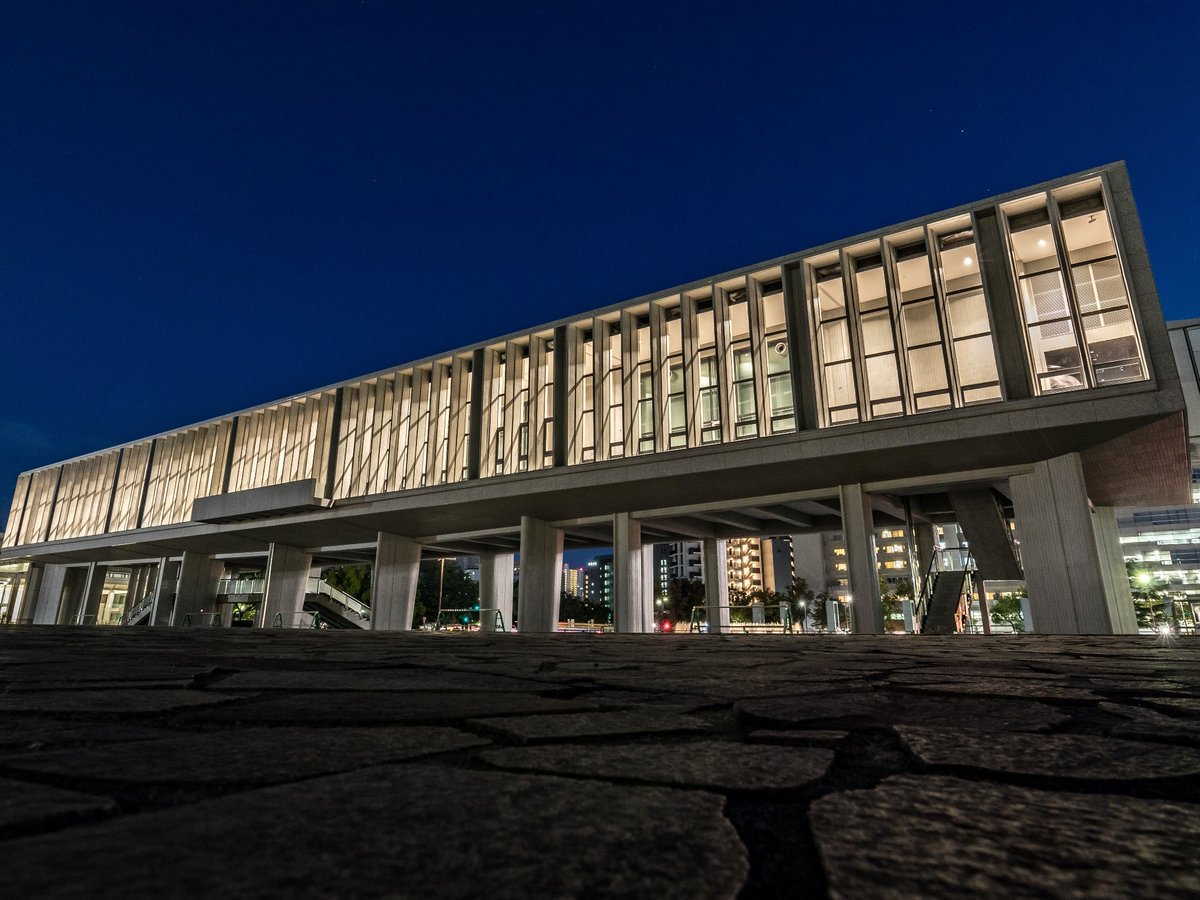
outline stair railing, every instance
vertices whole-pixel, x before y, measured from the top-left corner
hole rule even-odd
[[[914,601],[913,617],[915,629],[918,633],[924,632],[930,604],[934,593],[939,575],[945,571],[962,571],[966,573],[964,585],[967,598],[973,597],[974,575],[977,571],[972,554],[968,548],[961,548],[941,549],[935,550],[921,582]],[[943,556],[946,552],[959,554],[961,569],[943,566]]]

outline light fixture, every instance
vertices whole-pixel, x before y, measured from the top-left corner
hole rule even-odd
[[[1046,243],[1045,239],[1039,239],[1038,241],[1038,245],[1039,247],[1043,247],[1047,244]]]
[[[963,265],[968,267],[972,265],[973,259],[969,256],[965,256],[963,260]]]

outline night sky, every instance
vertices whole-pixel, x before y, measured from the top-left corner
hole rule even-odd
[[[6,3],[0,26],[0,335],[0,518],[18,472],[1113,160],[1127,160],[1167,318],[1200,316],[1195,290],[1200,196],[1200,13],[1193,3],[1042,3],[974,4],[811,4],[263,2],[57,2]]]

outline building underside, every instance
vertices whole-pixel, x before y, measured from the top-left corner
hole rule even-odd
[[[230,566],[256,564],[264,571],[259,625],[293,617],[304,605],[313,566],[365,561],[375,566],[370,628],[409,628],[421,556],[480,555],[481,606],[513,622],[512,570],[519,553],[518,629],[539,632],[556,628],[564,548],[613,547],[615,627],[631,633],[652,628],[652,543],[702,540],[711,611],[725,604],[722,542],[741,537],[843,532],[856,632],[882,631],[873,529],[895,524],[916,536],[914,570],[923,570],[931,550],[921,534],[931,525],[955,521],[968,536],[981,578],[1026,581],[1037,632],[1122,633],[1136,628],[1112,508],[1189,502],[1190,471],[1183,399],[1124,169],[1118,164],[776,260],[20,476],[0,559],[32,563],[19,620],[46,623],[87,619],[108,566],[129,566],[149,623],[174,624],[216,608],[216,584]]]

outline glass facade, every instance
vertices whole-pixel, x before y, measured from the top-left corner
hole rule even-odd
[[[1100,179],[1010,202],[1002,206],[1012,266],[1018,285],[1036,393],[1048,394],[1146,379],[1147,373],[1126,282]]]
[[[479,476],[489,477],[923,414],[1005,400],[996,333],[1019,335],[1035,397],[1146,380],[1149,375],[1116,222],[1103,177],[1092,176],[955,214],[792,257],[788,261],[601,311],[593,315],[284,401],[20,476],[5,537],[8,547],[189,521],[194,498],[308,479],[335,500],[456,482],[469,477],[471,429],[479,428]]]

